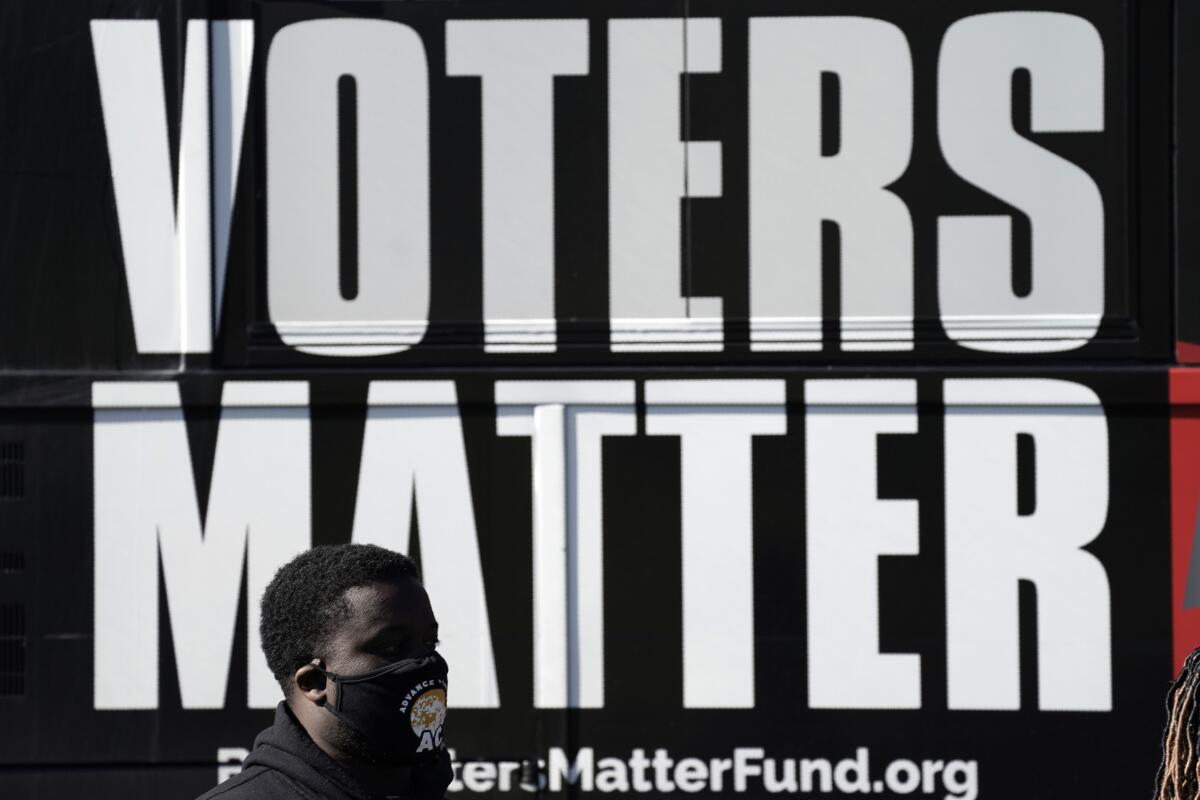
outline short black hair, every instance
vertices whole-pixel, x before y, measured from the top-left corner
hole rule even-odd
[[[406,556],[375,545],[357,544],[319,545],[299,555],[279,569],[265,590],[261,599],[260,638],[267,663],[286,695],[290,697],[291,675],[323,651],[336,624],[346,619],[350,610],[345,594],[349,589],[382,580],[392,580],[407,576],[420,578],[416,563]]]

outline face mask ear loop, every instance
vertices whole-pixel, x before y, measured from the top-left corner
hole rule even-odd
[[[324,676],[327,680],[337,685],[336,698],[333,704],[328,701],[328,696],[324,707],[336,716],[338,716],[337,712],[340,711],[342,700],[342,694],[340,682],[341,675],[325,669],[318,664],[311,665]]]

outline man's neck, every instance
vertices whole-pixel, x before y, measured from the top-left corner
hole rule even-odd
[[[294,715],[315,745],[334,761],[374,797],[389,798],[407,798],[412,796],[412,782],[411,767],[404,765],[388,765],[369,763],[354,757],[337,746],[335,742],[325,735],[327,731],[318,720],[304,711],[297,713],[294,705],[290,704]]]

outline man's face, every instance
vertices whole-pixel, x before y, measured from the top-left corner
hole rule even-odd
[[[327,669],[335,673],[351,675],[369,671],[400,660],[425,656],[437,644],[438,626],[427,595],[419,581],[411,576],[394,580],[375,582],[350,589],[345,596],[349,606],[349,616],[331,633],[326,661]]]
[[[375,582],[347,590],[345,598],[349,606],[349,614],[331,633],[323,658],[326,670],[343,675],[353,675],[371,671],[398,661],[427,656],[437,643],[438,626],[425,591],[416,578],[407,577],[394,580]],[[392,758],[388,753],[381,752],[359,732],[339,720],[330,719],[326,736],[339,752],[361,763],[387,765]],[[326,690],[336,694],[337,684],[326,684]]]

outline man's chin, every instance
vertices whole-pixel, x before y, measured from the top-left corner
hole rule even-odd
[[[343,724],[339,724],[337,729],[335,745],[340,752],[356,763],[376,768],[396,768],[410,766],[407,762],[401,760],[396,754],[385,752],[371,745],[369,741],[359,732]]]

